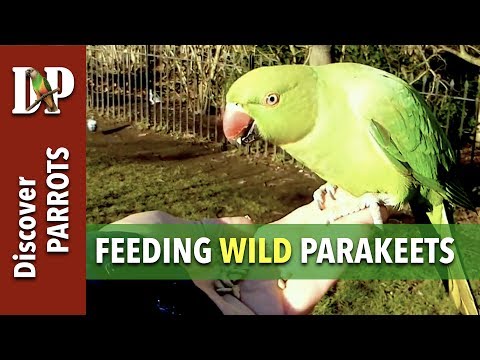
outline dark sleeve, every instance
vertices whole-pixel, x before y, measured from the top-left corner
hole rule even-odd
[[[162,317],[181,316],[210,316],[223,314],[214,302],[190,280],[123,280],[110,279],[106,280],[87,280],[87,317],[91,318],[108,317],[149,317],[158,316]],[[126,237],[130,235],[139,237],[135,234],[108,232],[102,232],[102,236],[113,237],[113,236]],[[87,247],[92,246],[98,233],[94,231],[87,233]],[[87,262],[87,267],[94,262],[90,258]],[[87,257],[93,256],[94,252],[89,250]],[[189,277],[184,275],[183,279]]]
[[[222,313],[212,300],[190,280],[173,281],[169,280],[87,280],[87,317],[91,318],[106,317],[161,317],[184,316],[207,316],[222,315]]]

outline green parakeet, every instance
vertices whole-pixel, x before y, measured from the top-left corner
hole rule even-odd
[[[31,78],[32,82],[32,85],[37,97],[37,100],[41,98],[44,95],[51,91],[52,91],[51,87],[47,79],[40,74],[35,68],[31,68],[26,70],[26,76]],[[53,112],[57,111],[57,107],[54,101],[52,93],[45,97],[41,100],[46,104],[48,111]]]
[[[396,76],[373,67],[355,63],[335,63],[321,66],[291,65],[271,66],[254,69],[236,80],[229,89],[226,98],[227,103],[223,120],[224,134],[228,140],[246,143],[256,140],[256,134],[279,146],[327,182],[314,195],[321,205],[327,193],[333,194],[337,186],[358,198],[358,206],[338,215],[338,217],[369,207],[375,223],[382,223],[379,204],[400,208],[409,203],[418,223],[445,224],[453,223],[450,203],[476,210],[453,174],[455,162],[454,152],[443,130],[421,95],[411,86]],[[461,264],[456,260],[448,269],[448,290],[458,309],[464,314],[478,314],[477,306]],[[442,238],[451,234],[441,233]]]

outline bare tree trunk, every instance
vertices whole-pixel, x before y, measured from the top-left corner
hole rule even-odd
[[[328,64],[332,62],[332,45],[314,45],[310,47],[309,61],[309,65],[313,66],[322,65]]]
[[[475,144],[478,148],[480,145],[480,108],[478,111],[477,124],[475,130]]]
[[[476,125],[474,129],[474,137],[475,135],[474,143],[474,147],[476,147],[480,146],[480,75],[479,73],[478,80],[478,89],[476,105],[477,115],[477,121]]]

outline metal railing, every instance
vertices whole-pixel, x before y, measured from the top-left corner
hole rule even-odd
[[[218,143],[225,142],[221,125],[221,110],[224,105],[226,89],[235,79],[251,69],[259,66],[276,64],[275,60],[270,57],[239,51],[239,47],[219,45],[198,46],[182,45],[116,45],[112,46],[87,46],[87,103],[88,111],[112,120],[134,123],[144,128],[167,133],[174,133],[189,137],[196,137]],[[442,119],[442,124],[458,154],[471,161],[480,161],[480,94],[480,84],[471,84],[465,81],[463,96],[453,95],[451,89],[436,87],[427,89],[427,77],[424,76],[422,92],[438,117]],[[284,151],[265,142],[256,142],[252,145],[244,147],[244,152],[249,154],[269,156],[282,160],[293,161]],[[468,96],[475,87],[479,90],[475,99]],[[461,115],[452,116],[454,107],[461,108]]]

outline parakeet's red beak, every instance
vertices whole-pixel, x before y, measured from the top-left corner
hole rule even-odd
[[[232,104],[227,104],[223,116],[223,130],[226,137],[229,142],[234,142],[238,139],[240,139],[248,132],[251,127],[253,123],[253,119],[241,109],[238,105]]]

